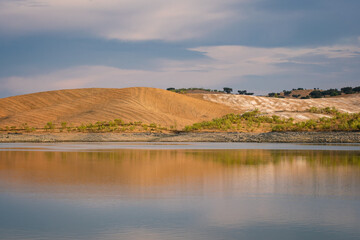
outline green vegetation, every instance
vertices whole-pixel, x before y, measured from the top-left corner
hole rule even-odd
[[[224,86],[223,91],[210,89],[198,88],[182,88],[178,89],[171,87],[169,88],[166,89],[166,90],[178,93],[187,93],[191,91],[195,91],[197,90],[209,92],[218,93],[225,93],[229,94],[233,92],[233,89],[229,87],[225,87]],[[237,91],[239,95],[252,95],[255,93],[247,92],[247,90],[239,90]]]
[[[312,113],[319,113],[326,114],[335,115],[339,113],[340,115],[340,113],[335,107],[331,107],[330,109],[330,107],[322,108],[311,107],[311,108],[307,110]]]
[[[229,114],[224,116],[220,118],[216,118],[210,121],[205,121],[198,123],[196,123],[190,126],[185,126],[184,131],[214,130],[225,131],[246,131],[244,132],[259,130],[270,130],[273,123],[274,124],[284,124],[284,125],[292,123],[294,119],[282,119],[278,116],[266,116],[262,114],[257,110],[253,110],[255,111],[246,112],[243,114]]]
[[[317,113],[329,114],[330,116],[317,119],[312,119],[300,122],[296,122],[291,118],[287,119],[283,119],[275,115],[271,116],[266,116],[262,114],[257,110],[240,114],[230,114],[226,115],[221,118],[217,118],[210,121],[205,121],[184,127],[184,131],[200,131],[204,130],[252,132],[257,131],[272,131],[276,132],[285,131],[360,131],[360,113],[353,114],[345,113],[341,113],[334,108],[326,108],[320,109],[312,107],[307,111]]]
[[[244,132],[267,132],[271,131],[275,132],[292,131],[296,132],[303,131],[360,131],[360,113],[356,113],[352,114],[339,112],[336,108],[332,107],[321,108],[311,107],[307,112],[329,115],[318,119],[312,119],[300,122],[296,122],[291,118],[285,119],[275,115],[269,116],[262,113],[257,110],[246,112],[242,114],[229,114],[220,118],[216,118],[210,121],[205,121],[186,126],[181,130],[186,132],[195,131],[221,131]],[[115,119],[111,121],[99,121],[95,123],[82,124],[79,126],[72,126],[65,122],[61,122],[61,127],[56,127],[55,123],[49,122],[42,128],[29,127],[27,123],[22,124],[21,127],[11,126],[6,126],[0,130],[9,132],[20,131],[30,132],[39,131],[44,131],[63,132],[67,129],[67,132],[91,132],[95,133],[110,132],[152,132],[173,131],[178,132],[177,126],[176,122],[168,128],[155,123],[145,124],[140,121],[127,123],[120,119]]]
[[[169,88],[166,89],[166,90],[178,93],[187,93],[188,91],[192,91],[199,90],[209,92],[223,92],[221,91],[209,89],[199,88],[182,88],[178,89],[171,87]]]
[[[238,90],[238,94],[241,95],[252,95],[255,93],[247,92],[247,90]]]
[[[319,88],[313,88],[315,89],[305,96],[302,96],[301,99],[317,98],[328,97],[338,96],[342,94],[347,94],[360,93],[360,86],[352,88],[353,87],[346,87],[339,89],[341,90],[335,89],[320,90]],[[302,88],[295,89],[295,88],[290,91],[285,90],[284,89],[282,93],[275,93],[273,92],[268,94],[269,97],[274,97],[291,96],[295,98],[298,98],[302,95],[298,94],[292,94],[294,91],[305,90]]]
[[[55,124],[51,122],[47,122],[47,123],[44,127],[45,130],[54,130],[55,128]]]
[[[223,89],[225,93],[230,94],[233,90],[233,89],[228,87],[224,87]]]
[[[161,127],[161,126],[154,123],[149,124],[144,124],[140,121],[136,122],[131,122],[127,123],[120,119],[115,119],[112,121],[99,121],[93,124],[93,123],[86,124],[82,124],[73,128],[68,128],[68,131],[87,132],[132,132],[153,131],[157,132],[161,131],[166,130],[168,129],[165,127]]]

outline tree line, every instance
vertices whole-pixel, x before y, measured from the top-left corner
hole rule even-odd
[[[178,93],[186,93],[187,91],[200,90],[210,92],[224,93],[231,94],[233,91],[233,89],[229,87],[224,87],[223,90],[224,91],[218,90],[199,88],[182,88],[178,89],[171,87],[169,88],[166,89],[166,90]],[[236,92],[240,95],[252,95],[255,94],[251,92],[247,92],[247,90],[239,90]]]

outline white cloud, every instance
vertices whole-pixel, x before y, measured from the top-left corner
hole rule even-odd
[[[360,51],[360,47],[356,46],[339,46],[312,48],[301,48],[296,49],[288,48],[258,48],[239,46],[216,46],[212,47],[201,47],[190,50],[201,52],[209,58],[197,60],[173,61],[165,59],[159,63],[160,68],[156,70],[134,70],[122,69],[105,66],[80,66],[62,70],[42,75],[27,77],[12,77],[1,79],[3,89],[15,93],[25,93],[49,90],[71,88],[96,87],[113,87],[117,88],[137,86],[142,86],[163,88],[172,87],[194,87],[217,88],[224,86],[232,79],[236,78],[241,82],[243,78],[249,75],[265,76],[284,73],[299,75],[303,70],[300,65],[307,64],[312,64],[327,65],[329,60],[336,58],[342,59],[357,56]],[[295,63],[301,67],[288,68],[278,64],[281,63]],[[324,74],[326,78],[327,72],[309,72],[317,78]],[[315,56],[316,61],[309,62],[301,59],[307,59]],[[321,56],[323,60],[318,60],[317,56]]]
[[[233,19],[240,15],[232,11],[231,4],[240,1],[232,0],[183,0],[179,1],[171,0],[78,0],[54,0],[20,1],[6,0],[0,2],[0,31],[11,32],[19,34],[26,32],[73,31],[80,31],[104,37],[125,40],[164,40],[171,41],[198,38],[226,24],[229,19]]]

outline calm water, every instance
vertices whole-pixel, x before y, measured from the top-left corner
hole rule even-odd
[[[165,239],[246,239],[342,239],[360,239],[360,145],[234,144],[131,144],[108,143],[104,144],[0,144],[0,239]]]

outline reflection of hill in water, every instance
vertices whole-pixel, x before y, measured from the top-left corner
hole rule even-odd
[[[357,183],[360,178],[360,153],[355,151],[328,151],[244,150],[121,150],[89,152],[53,152],[31,151],[0,151],[0,184],[5,186],[18,187],[29,185],[35,186],[72,187],[77,187],[81,186],[83,191],[98,192],[100,188],[102,193],[115,191],[137,193],[145,191],[166,193],[170,189],[177,191],[191,191],[195,189],[206,191],[229,190],[235,187],[237,191],[254,192],[276,192],[283,193],[287,191],[286,184],[291,184],[293,189],[306,194],[313,193],[322,194],[329,190],[333,193],[337,191],[349,193],[359,191]]]
[[[190,153],[201,155],[206,159],[208,158],[212,161],[218,162],[227,165],[260,165],[273,163],[278,165],[281,161],[292,162],[299,160],[299,158],[311,165],[331,166],[352,165],[356,165],[360,166],[360,153],[356,151],[324,151],[318,150],[314,151],[308,150],[307,151],[301,150],[245,150],[232,151],[221,150],[217,151],[203,151]]]

